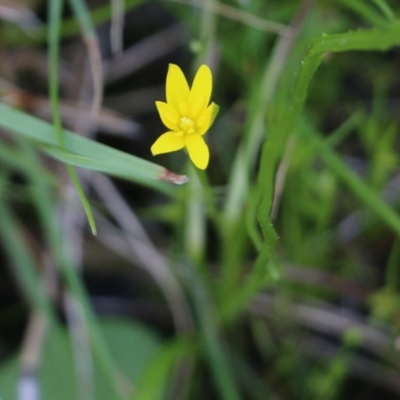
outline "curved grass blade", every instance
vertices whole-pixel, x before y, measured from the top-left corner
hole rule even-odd
[[[261,162],[258,178],[259,193],[256,200],[259,205],[257,218],[264,233],[264,245],[258,259],[261,264],[263,259],[268,259],[269,247],[275,240],[271,235],[271,224],[269,215],[272,204],[274,185],[274,171],[284,150],[286,140],[293,131],[299,116],[307,95],[308,86],[314,74],[320,65],[323,55],[328,52],[367,51],[383,51],[400,45],[400,23],[395,23],[384,29],[373,29],[361,30],[340,34],[323,35],[315,41],[303,62],[297,76],[293,91],[288,96],[283,108],[276,110],[274,119],[270,119],[269,131],[271,134],[262,149]],[[360,193],[360,186],[351,180],[350,188],[356,195]],[[381,213],[382,208],[374,210],[388,223],[386,212]]]

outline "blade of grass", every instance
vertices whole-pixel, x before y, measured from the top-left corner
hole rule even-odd
[[[229,248],[242,228],[243,221],[247,224],[249,234],[254,244],[261,252],[257,265],[253,272],[255,277],[249,276],[248,281],[249,287],[254,288],[253,281],[263,284],[268,277],[276,274],[276,270],[268,271],[270,251],[276,240],[276,234],[270,222],[261,226],[262,234],[268,241],[268,246],[262,245],[263,241],[258,231],[257,217],[260,195],[265,181],[258,181],[254,188],[250,188],[250,174],[255,165],[261,143],[265,136],[265,118],[276,92],[281,75],[291,51],[296,41],[301,28],[313,5],[313,0],[303,0],[300,4],[295,15],[286,29],[286,34],[280,37],[276,43],[269,61],[265,69],[259,88],[255,93],[250,109],[252,110],[245,136],[237,152],[230,175],[228,188],[223,215],[224,219],[224,226],[226,230],[225,252],[228,256],[232,253]],[[248,292],[241,279],[240,264],[226,263],[223,280],[226,284],[224,297],[231,302],[228,294],[235,290],[235,286]],[[273,140],[277,141],[270,149],[279,154],[282,143],[277,135]],[[269,173],[268,179],[272,179],[276,168],[272,168],[265,173]],[[248,207],[243,218],[243,213],[246,206]]]
[[[392,10],[388,4],[383,0],[373,0],[373,1],[376,5],[382,12],[388,20],[394,22],[396,19],[394,14]]]
[[[54,0],[48,2],[49,10],[49,34],[48,38],[49,48],[49,65],[50,77],[49,84],[50,98],[53,122],[60,146],[64,151],[66,148],[66,144],[62,127],[59,103],[59,91],[58,87],[59,81],[58,73],[59,57],[60,25],[62,9],[63,9],[63,0]],[[70,178],[78,194],[84,209],[93,234],[96,235],[96,227],[92,211],[88,200],[80,183],[74,168],[68,164],[67,169]]]
[[[377,9],[366,2],[362,0],[341,0],[341,3],[346,7],[351,9],[355,12],[362,16],[363,18],[371,23],[376,26],[381,27],[386,27],[389,21],[377,13]]]
[[[32,167],[30,163],[21,155],[23,154],[18,148],[5,144],[4,142],[0,142],[0,160],[5,164],[12,168],[17,170],[24,174]],[[37,165],[35,170],[37,174],[42,176],[42,178],[50,182],[55,185],[56,183],[56,178],[46,169],[41,165]]]
[[[241,216],[244,201],[249,189],[249,175],[256,162],[260,145],[265,136],[265,120],[267,109],[275,94],[282,73],[291,50],[296,41],[298,34],[305,19],[313,3],[312,0],[303,0],[300,5],[295,16],[293,17],[290,25],[286,28],[286,32],[283,36],[279,38],[274,46],[273,51],[264,71],[259,89],[255,94],[249,109],[254,110],[250,116],[244,139],[239,148],[235,158],[230,176],[224,211],[225,224],[235,223]]]
[[[218,332],[216,311],[213,306],[211,294],[203,281],[202,277],[197,271],[202,269],[195,269],[192,264],[185,264],[182,268],[182,274],[186,282],[192,297],[195,311],[199,324],[199,335],[204,351],[208,358],[213,377],[218,390],[221,400],[237,400],[241,399],[234,377],[230,361],[222,343],[220,332]]]
[[[177,183],[183,182],[185,177],[171,173],[161,166],[117,150],[75,134],[65,129],[64,134],[67,151],[64,151],[60,148],[52,125],[44,121],[0,103],[0,126],[36,142],[39,149],[47,152],[56,158],[76,166],[98,171],[145,185],[172,196],[176,193],[171,186],[161,181],[174,182],[174,177]]]
[[[33,202],[45,233],[46,240],[51,250],[57,265],[72,295],[80,305],[85,319],[87,323],[94,352],[97,357],[110,384],[114,391],[115,399],[124,400],[125,398],[121,393],[121,383],[119,371],[115,364],[103,339],[96,317],[91,308],[88,295],[80,278],[71,257],[66,254],[66,248],[62,234],[57,224],[57,219],[56,208],[48,184],[43,180],[41,176],[35,173],[35,168],[31,168],[28,172],[28,177],[31,184],[31,194]],[[30,145],[22,139],[20,143],[25,153],[25,158],[30,161],[32,165],[38,164],[38,161]]]
[[[371,50],[385,50],[400,45],[400,24],[396,23],[384,29],[373,29],[361,30],[340,34],[323,35],[315,41],[305,59],[298,73],[292,93],[289,93],[283,108],[274,110],[274,117],[269,119],[269,130],[271,134],[263,146],[261,157],[261,163],[258,176],[259,196],[256,200],[259,204],[258,211],[258,219],[262,230],[267,233],[271,230],[269,215],[272,203],[274,181],[273,177],[275,169],[283,151],[288,135],[293,131],[307,94],[308,86],[323,57],[326,52],[364,51]],[[259,262],[264,255],[269,250],[263,249],[259,257]],[[386,218],[391,214],[386,208],[383,212]],[[356,193],[360,192],[360,186],[356,183]],[[365,199],[371,203],[370,196],[366,194]],[[272,240],[267,235],[264,240]]]
[[[193,165],[189,164],[188,167],[189,169],[188,174],[190,181],[186,187],[187,191],[185,197],[185,201],[186,205],[184,221],[185,227],[184,239],[185,243],[185,252],[196,264],[201,265],[204,261],[204,257],[206,238],[206,213],[203,187],[198,174]]]
[[[62,125],[59,106],[59,78],[58,74],[59,60],[59,45],[60,39],[59,30],[63,5],[63,0],[56,0],[48,2],[49,10],[48,9],[49,17],[48,44],[49,46],[49,90],[53,122],[60,147],[65,149],[66,147],[64,136],[62,129]]]
[[[336,177],[344,183],[360,201],[373,211],[390,227],[399,235],[400,233],[400,218],[397,212],[395,211],[387,204],[364,182],[351,170],[347,166],[341,158],[333,152],[329,146],[321,139],[317,133],[310,130],[306,130],[305,133],[309,140],[313,141],[316,148],[316,154],[318,154],[330,170],[334,173]]]
[[[38,273],[39,268],[32,254],[28,249],[28,245],[25,238],[22,234],[22,228],[18,223],[16,219],[13,215],[9,207],[4,200],[2,193],[5,189],[7,183],[3,175],[0,179],[0,236],[6,252],[9,258],[26,295],[31,307],[39,311],[48,321],[55,321],[55,315],[51,305],[47,297]]]

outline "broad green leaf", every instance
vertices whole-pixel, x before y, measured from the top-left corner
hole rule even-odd
[[[160,347],[160,341],[152,331],[140,324],[114,318],[104,318],[101,323],[102,331],[117,364],[134,386],[135,385]],[[58,327],[51,331],[45,339],[39,374],[41,400],[66,400],[77,399],[75,376],[76,372],[70,338],[64,328]],[[5,400],[16,400],[16,387],[18,380],[20,366],[18,356],[14,356],[4,364],[0,370],[0,399]],[[100,368],[95,363],[94,368],[95,400],[108,400],[113,398],[113,392],[109,386],[107,380],[103,378]]]

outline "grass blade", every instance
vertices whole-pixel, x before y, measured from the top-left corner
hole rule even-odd
[[[53,122],[58,139],[61,148],[65,150],[66,146],[60,113],[59,100],[59,92],[58,88],[59,80],[58,73],[59,55],[60,27],[61,15],[63,7],[63,0],[53,0],[48,3],[49,7],[50,23],[48,40],[49,46],[49,67],[50,75],[49,88]],[[75,171],[70,164],[67,168],[68,173],[81,201],[93,234],[96,235],[96,227],[92,211],[89,203]]]
[[[136,182],[173,196],[176,192],[166,182],[171,182],[179,184],[185,182],[185,176],[173,174],[163,167],[80,136],[64,129],[64,134],[66,145],[66,152],[60,148],[52,125],[44,121],[0,103],[0,126],[36,142],[39,148],[59,160],[75,166],[97,171]]]

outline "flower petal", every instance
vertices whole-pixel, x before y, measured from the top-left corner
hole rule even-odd
[[[190,92],[188,105],[189,109],[189,113],[190,117],[194,118],[200,114],[208,105],[210,100],[212,89],[212,76],[210,68],[206,65],[202,64],[198,70],[194,79],[192,87]]]
[[[156,106],[162,121],[165,126],[173,131],[177,131],[180,129],[179,126],[180,117],[176,110],[166,103],[160,101],[156,101]]]
[[[198,127],[197,132],[198,134],[203,135],[206,133],[213,123],[215,118],[218,113],[219,109],[219,106],[214,103],[211,103],[207,108],[206,110],[201,113],[197,119],[197,125]]]
[[[207,166],[209,161],[209,150],[207,145],[204,140],[200,135],[196,134],[191,134],[185,136],[186,147],[188,151],[190,158],[197,168],[204,170]]]
[[[177,65],[173,64],[169,64],[166,82],[166,95],[167,103],[179,113],[182,107],[187,107],[190,92],[188,84],[186,79],[181,69]]]
[[[182,149],[185,145],[185,141],[183,136],[179,136],[172,132],[167,132],[162,134],[151,147],[151,151],[153,155],[156,155],[176,151]]]

